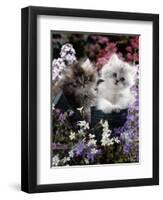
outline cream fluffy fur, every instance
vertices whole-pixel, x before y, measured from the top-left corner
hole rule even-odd
[[[122,109],[124,109],[128,108],[128,106],[134,102],[134,97],[131,92],[130,90],[134,83],[136,72],[135,66],[131,66],[127,63],[119,59],[117,55],[113,54],[108,63],[103,66],[101,73],[101,77],[104,81],[99,85],[98,90],[97,109],[101,110],[105,113],[110,113],[114,111],[118,112]]]

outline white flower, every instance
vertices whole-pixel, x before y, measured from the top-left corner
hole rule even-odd
[[[111,133],[108,131],[103,131],[102,134],[102,138],[107,138],[111,136]]]
[[[104,135],[105,133],[107,137],[110,136],[111,132],[111,130],[109,128],[108,121],[103,121],[101,118],[100,123],[102,125],[103,129],[102,130]],[[107,136],[107,134],[108,134],[108,135]]]
[[[62,160],[62,161],[64,164],[68,161],[70,161],[70,157],[64,157]]]
[[[62,74],[60,69],[56,68],[53,68],[52,71],[52,80],[57,80],[62,78]]]
[[[75,61],[76,63],[76,59],[75,54],[76,54],[75,50],[71,44],[67,43],[68,44],[63,45],[61,49],[60,55],[62,59],[64,59],[67,63],[68,65],[72,65]]]
[[[89,164],[89,160],[86,158],[84,158],[85,164]]]
[[[52,159],[52,166],[58,166],[58,165],[60,161],[58,153],[57,155],[55,155]]]
[[[81,113],[83,111],[83,107],[79,108],[76,109]]]
[[[108,128],[109,124],[108,126],[108,121],[105,120],[103,123],[103,120],[101,118],[100,123],[101,124],[103,128]]]
[[[113,138],[110,139],[109,137],[107,140],[107,146],[113,145],[114,143],[114,142]]]
[[[91,128],[89,127],[89,123],[86,123],[84,127],[84,130]]]
[[[78,121],[77,125],[81,127],[79,128],[83,128],[85,130],[91,128],[89,126],[89,122],[88,124],[85,120],[81,121]]]
[[[64,73],[63,73],[67,67],[71,65],[76,62],[77,62],[75,55],[76,53],[72,45],[70,44],[66,44],[62,46],[60,54],[60,58],[54,59],[52,62],[52,80],[57,80],[62,78]]]
[[[109,124],[108,126],[108,121],[104,121],[103,126],[104,128],[108,128]]]
[[[91,139],[95,138],[95,135],[93,134],[89,134],[89,138]]]
[[[74,55],[68,54],[64,56],[64,58],[67,62],[67,65],[71,65],[75,63],[76,61],[76,57]]]
[[[55,110],[55,105],[56,104],[52,103],[52,110]]]
[[[109,134],[110,135],[111,134],[111,130],[110,130],[106,127],[105,127],[102,129],[104,135],[105,134]]]
[[[97,149],[93,148],[91,150],[91,154],[95,154],[99,151]]]
[[[61,54],[64,53],[70,53],[74,55],[76,54],[75,50],[71,44],[69,43],[67,43],[63,45],[61,49]]]
[[[122,135],[120,136],[122,140],[128,143],[132,142],[132,141],[128,132],[124,132],[120,134]]]
[[[75,132],[70,132],[69,139],[70,137],[70,141],[71,140],[75,139]]]
[[[66,66],[63,59],[61,58],[57,58],[59,59],[54,59],[52,62],[52,80],[54,80],[62,78],[64,69],[66,68]]]
[[[81,130],[78,130],[78,133],[81,135],[85,135],[85,131],[84,133],[83,129],[79,129]]]
[[[118,137],[114,137],[113,140],[114,138],[115,143],[120,143],[120,139],[119,141]]]
[[[52,62],[52,67],[55,67],[59,69],[64,69],[66,66],[63,59],[61,58],[56,58],[58,59],[54,59]]]
[[[87,122],[85,120],[83,121],[78,121],[77,125],[81,126],[79,127],[84,127],[85,126]]]
[[[70,151],[69,152],[69,157],[72,158],[73,158],[74,154],[74,151],[72,150]]]
[[[104,146],[109,146],[114,144],[114,139],[112,138],[102,138],[101,141],[101,145]]]
[[[88,146],[95,146],[97,141],[98,140],[92,139],[91,138],[88,142]]]
[[[65,164],[67,162],[67,158],[65,156],[62,160],[63,163]]]
[[[111,132],[108,128],[108,123],[103,123],[104,127],[103,128],[102,136],[101,143],[102,146],[108,146],[113,145],[115,141],[114,138],[110,138],[111,134]],[[118,141],[118,140],[119,139],[115,140]]]

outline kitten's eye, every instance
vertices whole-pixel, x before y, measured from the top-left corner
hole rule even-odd
[[[76,87],[78,85],[76,83],[72,83],[73,87]]]
[[[84,81],[88,81],[89,78],[88,77],[84,77]]]
[[[115,77],[117,77],[117,73],[113,73],[113,77],[117,78]]]
[[[90,81],[90,77],[88,76],[84,78],[84,82],[87,83]]]
[[[120,81],[124,82],[126,80],[124,79],[126,78],[122,77],[121,76]]]

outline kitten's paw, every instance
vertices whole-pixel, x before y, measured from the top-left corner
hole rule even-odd
[[[111,113],[112,111],[112,107],[110,103],[106,100],[105,99],[101,99],[98,101],[97,108],[97,109],[102,111],[103,112],[107,114],[107,113]]]
[[[119,108],[117,108],[112,111],[115,111],[113,112],[120,113],[121,109]]]
[[[103,113],[108,114],[112,113],[113,110],[109,107],[107,109],[107,107],[101,111],[103,111]]]
[[[111,113],[112,111],[112,109],[110,107],[101,105],[98,105],[97,109],[102,111],[103,113],[108,114],[106,113]]]
[[[113,112],[120,113],[121,109],[119,106],[115,105],[113,105]]]

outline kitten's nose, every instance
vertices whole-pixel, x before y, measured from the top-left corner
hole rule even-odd
[[[117,85],[119,81],[117,79],[115,82],[116,86]]]

